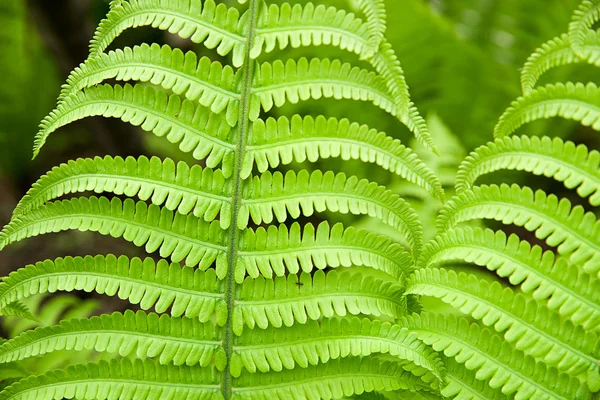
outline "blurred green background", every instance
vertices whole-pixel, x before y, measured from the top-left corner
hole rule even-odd
[[[492,139],[493,127],[505,108],[520,95],[519,70],[530,53],[544,42],[566,31],[569,19],[579,0],[386,0],[388,15],[388,39],[393,45],[402,63],[414,102],[424,116],[428,116],[433,134],[441,138],[438,144],[443,157],[437,159],[423,151],[450,191],[456,166],[468,151]],[[164,157],[176,154],[169,145],[118,120],[91,118],[69,125],[52,136],[37,159],[31,162],[31,148],[38,123],[53,108],[61,85],[70,71],[87,57],[88,45],[97,24],[109,8],[105,0],[2,0],[0,4],[0,193],[0,224],[7,223],[17,202],[38,177],[53,167],[70,159],[100,155],[158,155]],[[33,239],[0,252],[0,276],[32,262],[59,256],[105,253],[140,255],[141,251],[121,241],[88,233],[67,232]],[[353,116],[407,142],[409,138],[407,131],[375,109],[344,102],[320,101],[287,107],[284,111],[339,116]],[[532,124],[520,130],[524,134],[545,134],[564,137],[599,149],[598,136],[571,122],[557,119]],[[130,45],[152,41],[203,52],[198,46],[158,31],[144,28],[127,31],[114,46]],[[542,83],[554,81],[590,81],[598,83],[592,68],[582,67],[560,68],[544,76]],[[389,186],[424,205],[420,208],[429,214],[424,221],[427,226],[434,217],[436,208],[428,204],[419,194],[388,179]],[[365,176],[373,174],[363,166],[350,165],[343,170]],[[307,49],[298,49],[288,55],[294,57],[305,54]],[[534,187],[549,185],[543,178],[537,178]],[[317,50],[331,57],[339,55],[327,49]],[[561,186],[552,188],[556,194],[565,191]],[[337,0],[330,3],[344,6],[347,1]]]

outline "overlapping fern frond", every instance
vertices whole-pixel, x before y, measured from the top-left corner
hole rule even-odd
[[[495,129],[496,140],[473,151],[460,166],[456,182],[456,195],[446,203],[437,220],[438,236],[425,247],[417,263],[417,269],[408,280],[407,293],[438,298],[478,321],[476,325],[444,315],[421,314],[408,317],[405,323],[419,331],[419,337],[451,359],[448,386],[441,392],[459,398],[505,398],[498,391],[511,398],[543,399],[588,399],[591,392],[600,392],[598,322],[600,307],[600,225],[597,221],[598,191],[600,180],[600,153],[569,141],[548,137],[510,136],[521,127],[535,120],[559,117],[575,120],[597,131],[597,87],[592,83],[556,83],[536,88],[538,79],[549,69],[575,63],[597,63],[597,32],[591,29],[598,17],[598,2],[585,0],[573,20],[568,33],[546,43],[531,56],[522,71],[523,96],[514,102],[501,117]],[[542,190],[514,184],[476,184],[481,177],[501,170],[522,171],[559,182],[590,205],[593,211],[578,204],[578,199],[570,200]],[[486,268],[506,280],[492,281],[452,270],[452,263],[469,263]],[[513,225],[522,236],[493,230],[460,226],[463,222],[482,219],[495,220],[504,225]],[[468,384],[474,379],[485,382],[490,387],[483,391]],[[499,335],[481,329],[482,325],[493,328]],[[461,371],[456,362],[471,372]],[[543,248],[536,239],[545,242]]]

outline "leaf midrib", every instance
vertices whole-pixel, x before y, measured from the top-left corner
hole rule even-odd
[[[225,300],[227,311],[223,337],[223,349],[225,353],[225,365],[223,369],[220,387],[224,400],[231,400],[233,389],[231,370],[231,360],[233,353],[232,349],[234,340],[233,317],[238,288],[235,278],[235,273],[238,262],[239,253],[240,231],[236,225],[239,217],[243,195],[243,186],[244,180],[241,175],[250,129],[250,111],[252,96],[252,87],[254,79],[254,70],[256,62],[252,60],[251,54],[258,24],[261,4],[267,6],[260,0],[250,0],[247,11],[249,18],[244,58],[244,63],[238,73],[241,71],[241,88],[239,96],[240,102],[237,127],[238,131],[233,171],[233,190],[231,201],[230,221],[232,221],[232,225],[229,229],[230,235],[227,256],[226,274],[224,278],[225,284]]]

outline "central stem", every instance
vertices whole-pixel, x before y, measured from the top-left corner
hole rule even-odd
[[[233,334],[232,319],[236,293],[235,271],[238,259],[238,245],[240,233],[237,224],[242,194],[242,183],[241,173],[249,128],[249,111],[255,63],[249,55],[253,45],[258,17],[260,0],[249,0],[249,19],[244,60],[244,64],[242,68],[241,92],[239,114],[237,127],[238,131],[233,179],[234,183],[234,189],[231,201],[231,221],[227,273],[226,278],[225,297],[227,308],[227,320],[224,328],[225,332],[223,345],[227,360],[221,383],[222,394],[226,400],[230,400],[232,393],[232,378],[230,372],[230,362],[233,350]]]

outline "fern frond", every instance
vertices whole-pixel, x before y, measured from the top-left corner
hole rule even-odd
[[[563,34],[545,43],[530,56],[521,71],[521,86],[524,95],[530,94],[534,89],[539,78],[546,72],[556,67],[579,63],[587,62],[600,67],[600,34],[594,31],[588,31],[583,46],[584,51],[589,56],[585,59],[578,57],[572,47],[568,34]]]
[[[136,196],[141,200],[148,200],[157,206],[164,205],[167,209],[184,214],[190,213],[209,222],[213,220],[221,213],[220,223],[223,230],[230,226],[229,221],[231,182],[225,179],[219,170],[203,169],[197,165],[191,167],[183,162],[174,163],[171,159],[162,160],[157,157],[148,158],[143,156],[137,159],[130,157],[125,158],[105,156],[92,159],[78,159],[56,167],[37,181],[19,203],[15,209],[13,218],[23,215],[64,194],[91,191],[98,193],[109,192],[119,195],[124,194],[130,197]]]
[[[417,155],[388,135],[347,120],[287,113],[290,104],[325,98],[378,107],[406,126],[425,147],[436,151],[426,124],[411,101],[400,62],[385,37],[385,0],[351,0],[364,19],[347,10],[310,3],[291,5],[278,0],[273,6],[263,0],[220,1],[212,0],[111,0],[109,13],[94,35],[89,58],[71,73],[60,94],[57,108],[43,121],[35,139],[34,158],[52,132],[89,116],[115,118],[165,139],[203,164],[197,166],[141,156],[80,159],[63,164],[40,178],[18,206],[10,223],[0,233],[0,249],[29,237],[68,230],[90,231],[127,240],[159,260],[109,256],[64,257],[21,268],[0,281],[0,313],[32,318],[21,305],[59,291],[114,296],[128,303],[124,312],[72,320],[62,306],[78,297],[63,294],[49,312],[56,321],[0,344],[0,364],[37,365],[25,372],[52,371],[16,382],[8,387],[0,382],[0,399],[20,400],[77,398],[102,400],[321,399],[390,394],[401,398],[437,398],[446,372],[438,353],[396,320],[421,307],[416,295],[405,293],[406,282],[423,247],[423,229],[413,208],[400,196],[371,181],[310,166],[298,172],[268,171],[289,163],[320,162],[328,157],[374,164],[409,181],[403,188],[417,184],[443,202],[443,184]],[[369,214],[405,236],[399,244],[385,235],[327,222],[290,221],[316,213]],[[111,50],[127,33],[138,27],[155,28],[169,42],[188,39],[195,51],[186,51],[154,43]],[[314,48],[325,44],[345,53],[340,59],[275,57],[261,57],[275,49]],[[114,359],[63,369],[44,359],[73,364],[92,355],[88,360]],[[197,55],[195,45],[216,51],[221,62]],[[269,118],[273,108],[285,106],[280,112],[294,117]],[[71,195],[95,191],[77,199]]]
[[[133,360],[123,359],[71,366],[63,370],[51,371],[43,375],[25,378],[12,385],[0,393],[0,400],[55,399],[71,398],[94,399],[113,399],[125,396],[134,399],[157,400],[164,398],[183,398],[191,400],[222,400],[224,396],[219,392],[218,375],[214,369],[198,367],[176,366],[171,365],[163,366],[149,360]]]
[[[386,40],[382,39],[379,50],[368,60],[378,74],[382,77],[388,88],[389,92],[393,95],[400,110],[400,115],[408,116],[408,112],[412,105],[405,76],[399,60],[394,51],[390,43]],[[372,2],[373,3],[381,1],[379,0],[372,1],[366,0],[355,0],[364,3]],[[427,134],[419,135],[418,132],[412,131],[419,137],[423,138]],[[429,145],[434,146],[432,141],[428,139]],[[410,127],[407,121],[403,121],[406,125]]]
[[[436,156],[440,155],[439,151],[436,146],[428,131],[427,123],[412,102],[409,103],[407,111],[400,117],[401,121],[408,127],[410,131],[414,133],[417,140],[427,148],[431,150]]]
[[[393,115],[398,116],[397,107],[393,97],[389,94],[385,83],[381,77],[373,72],[336,60],[312,58],[309,62],[308,58],[301,58],[297,61],[290,59],[285,62],[277,60],[272,63],[263,63],[257,71],[256,82],[253,88],[253,99],[251,104],[250,119],[255,121],[260,111],[259,104],[266,111],[272,110],[273,106],[280,107],[288,102],[293,104],[310,99],[328,98],[343,99],[372,102],[376,106]]]
[[[236,388],[232,398],[238,400],[285,399],[298,398],[313,400],[339,398],[365,392],[380,391],[390,391],[402,389],[421,390],[430,390],[429,386],[419,378],[403,369],[403,365],[397,362],[383,361],[372,358],[346,358],[339,360],[332,360],[326,363],[301,369],[243,375],[235,380]]]
[[[443,362],[447,368],[445,377],[447,384],[441,391],[442,396],[456,400],[506,400],[506,397],[500,390],[491,388],[486,382],[477,379],[475,373],[463,367],[452,358],[443,357]]]
[[[240,17],[237,9],[227,7],[223,4],[216,5],[213,0],[199,1],[179,0],[165,4],[157,0],[135,0],[115,5],[98,27],[90,46],[92,56],[97,56],[109,46],[117,36],[127,29],[142,26],[151,26],[189,39],[195,43],[203,43],[208,48],[216,48],[217,53],[222,56],[232,53],[232,63],[234,67],[240,67],[244,64],[245,39],[241,33],[243,23],[247,22],[247,16]],[[271,4],[257,27],[253,47],[250,52],[250,59],[256,59],[263,51],[272,52],[278,43],[280,51],[288,46],[295,47],[326,44],[334,45],[367,58],[371,56],[377,49],[385,28],[385,11],[381,0],[364,2],[362,6],[367,17],[366,24],[352,14],[335,8],[309,3],[305,5],[284,3],[280,6]]]
[[[223,369],[223,350],[219,345],[221,339],[213,324],[204,324],[192,319],[161,316],[128,310],[125,314],[117,313],[84,319],[63,320],[59,325],[39,328],[25,333],[0,345],[0,363],[22,360],[60,350],[94,350],[100,352],[118,353],[122,358],[134,354],[139,358],[153,358],[161,364],[208,366],[215,358],[218,369]],[[350,320],[324,320],[319,324],[314,322],[298,327],[289,328],[246,331],[237,341],[232,358],[232,373],[235,378],[240,376],[242,366],[250,372],[291,369],[298,365],[304,368],[334,359],[352,356],[368,356],[375,353],[386,353],[405,361],[409,361],[429,372],[419,375],[427,381],[441,380],[444,369],[442,362],[434,351],[404,329],[393,325],[354,318]]]
[[[403,294],[404,288],[394,279],[375,277],[371,274],[356,272],[351,270],[339,272],[335,270],[326,273],[320,270],[312,274],[289,275],[285,277],[276,277],[272,280],[260,277],[256,279],[247,278],[242,286],[233,315],[234,332],[241,334],[244,323],[250,328],[258,327],[265,330],[269,325],[279,328],[284,325],[290,327],[297,323],[303,324],[309,320],[317,320],[323,317],[330,317],[362,314],[366,315],[398,317],[406,314],[406,299]]]
[[[159,251],[161,257],[170,257],[175,263],[184,260],[187,266],[198,266],[202,269],[207,269],[213,262],[217,261],[217,274],[223,276],[227,257],[225,253],[223,234],[218,222],[208,223],[191,215],[186,216],[155,205],[148,206],[143,202],[134,202],[131,198],[122,201],[118,198],[108,199],[104,197],[83,197],[50,203],[13,220],[0,232],[0,249],[12,243],[41,234],[64,231],[70,229],[87,230],[115,237],[122,237],[140,247],[144,246],[148,253]]]
[[[156,359],[158,363],[163,364],[208,366],[215,357],[224,356],[220,343],[220,333],[213,324],[204,324],[195,319],[170,317],[166,315],[159,316],[153,313],[147,314],[142,311],[134,312],[128,309],[124,314],[118,313],[107,314],[88,319],[82,318],[61,321],[60,325],[38,328],[24,333],[0,345],[0,363],[22,360],[60,350],[71,350],[80,351],[84,349],[118,354],[123,357],[134,355],[142,359],[147,357]]]
[[[207,167],[216,168],[221,162],[224,176],[229,177],[233,169],[234,133],[222,114],[215,114],[191,101],[175,95],[169,96],[146,85],[121,85],[91,87],[65,98],[53,112],[45,118],[36,137],[36,154],[52,132],[75,120],[97,115],[121,119],[174,143],[178,143],[182,151],[191,153],[196,160],[206,159]],[[358,159],[376,164],[428,189],[435,197],[442,198],[443,192],[440,184],[435,176],[419,158],[397,140],[373,129],[343,120],[307,117],[303,119],[296,115],[290,121],[285,117],[255,121],[245,157],[242,175],[248,177],[255,162],[260,172],[281,164],[288,164],[294,160],[301,162],[305,160],[315,161],[319,158],[339,157],[343,159]]]
[[[285,369],[293,369],[297,366],[304,368],[331,360],[353,356],[367,357],[378,353],[387,354],[401,360],[409,361],[426,370],[431,377],[423,377],[429,381],[443,379],[444,367],[437,354],[405,329],[393,324],[354,317],[342,319],[324,319],[320,322],[312,321],[291,328],[246,330],[239,339],[238,345],[234,345],[234,353],[232,357],[232,374],[236,377],[240,376],[243,368],[252,373],[258,372],[279,371]]]
[[[600,325],[600,281],[584,273],[563,258],[556,258],[552,251],[545,251],[539,246],[533,246],[526,240],[521,241],[517,235],[512,234],[508,237],[503,231],[494,231],[487,229],[462,227],[448,230],[427,244],[418,263],[419,268],[434,267],[444,262],[455,261],[465,261],[484,267],[509,280],[512,285],[520,285],[520,289],[525,293],[530,293],[534,299],[545,302],[549,308],[570,319],[576,324],[580,324],[586,329],[597,332]]]
[[[223,283],[217,280],[214,270],[202,271],[167,263],[164,259],[155,264],[154,260],[109,256],[68,257],[49,260],[25,267],[12,273],[0,285],[0,309],[4,310],[14,302],[38,293],[80,290],[119,297],[146,310],[153,308],[159,313],[169,312],[174,317],[185,316],[207,322],[216,311],[216,323],[223,324],[227,316],[222,291]],[[304,273],[299,276],[278,277],[273,280],[247,278],[241,287],[241,295],[234,319],[241,334],[244,322],[250,327],[291,326],[295,320],[305,324],[307,318],[314,319],[352,314],[401,316],[405,313],[406,303],[403,294],[403,287],[394,280],[378,278],[355,272],[317,271],[312,275]]]
[[[498,282],[479,280],[475,275],[455,272],[451,270],[427,268],[415,271],[408,281],[406,293],[436,297],[478,320],[487,326],[493,326],[496,331],[501,332],[508,343],[514,343],[516,348],[541,360],[552,366],[573,376],[588,375],[587,382],[600,382],[600,376],[597,363],[600,346],[597,335],[591,332],[586,332],[583,327],[574,325],[569,320],[561,320],[560,316],[552,312],[535,300],[529,300],[523,294],[516,294],[509,288],[505,288]],[[600,389],[593,387],[593,391]]]
[[[541,362],[537,362],[532,358],[513,348],[510,344],[488,330],[480,328],[479,324],[471,324],[464,318],[458,319],[453,314],[445,315],[422,313],[400,319],[399,324],[416,333],[419,338],[447,356],[452,357],[465,368],[474,372],[476,379],[486,381],[490,387],[501,390],[503,394],[521,399],[549,400],[560,399],[566,400],[585,399],[589,394],[577,378],[572,378]]]
[[[577,121],[585,126],[589,126],[596,130],[600,130],[600,91],[594,83],[585,84],[569,82],[565,84],[559,83],[538,88],[532,91],[527,95],[516,100],[511,105],[500,118],[494,130],[494,137],[500,138],[510,135],[524,124],[541,119],[546,119],[558,116],[563,118]]]
[[[26,305],[17,300],[13,300],[15,301],[8,302],[4,305],[2,314],[6,316],[13,316],[25,319],[31,321],[37,321],[37,319]]]
[[[368,60],[378,74],[383,80],[389,92],[394,99],[398,110],[396,115],[399,119],[415,136],[420,143],[428,149],[439,155],[438,150],[428,130],[427,124],[411,101],[403,70],[398,59],[391,45],[384,39],[381,43],[378,51]]]
[[[343,225],[338,223],[331,227],[327,221],[320,223],[316,228],[311,223],[302,227],[298,222],[288,227],[284,225],[259,228],[255,231],[246,230],[240,240],[239,258],[235,273],[236,282],[241,283],[246,274],[254,279],[260,275],[271,279],[274,275],[283,276],[287,273],[310,272],[316,269],[357,266],[367,266],[384,272],[397,279],[407,276],[414,264],[412,257],[405,251],[403,247],[384,236],[351,227],[344,229]]]
[[[438,217],[438,232],[443,232],[461,222],[481,218],[498,220],[505,224],[513,224],[534,232],[538,239],[545,240],[548,245],[556,247],[559,253],[567,255],[574,263],[582,265],[585,271],[591,274],[600,272],[600,224],[592,212],[586,212],[581,206],[571,207],[570,201],[564,198],[560,199],[554,195],[549,195],[541,190],[534,191],[528,187],[510,186],[503,184],[501,186],[493,185],[483,185],[463,193],[449,201]]]
[[[386,29],[386,12],[384,2],[383,0],[353,0],[357,7],[362,11],[365,16],[370,36],[368,50],[363,54],[363,58],[369,59],[379,50],[381,49],[381,43],[385,40],[384,36]]]
[[[284,3],[279,6],[275,4],[269,4],[264,16],[256,30],[256,37],[249,56],[253,59],[258,58],[264,52],[268,53],[272,51],[279,45],[279,51],[289,47],[295,48],[307,46],[332,45],[364,57],[373,53],[372,42],[369,23],[365,24],[353,14],[334,7],[327,7],[321,4],[315,5],[308,1],[305,5]]]
[[[520,136],[512,136],[498,139],[478,148],[467,157],[460,166],[456,179],[456,193],[461,193],[471,188],[480,176],[503,169],[511,170],[526,171],[536,175],[550,177],[564,184],[567,189],[577,189],[577,193],[582,197],[589,197],[590,204],[594,206],[600,205],[600,153],[595,150],[590,150],[584,145],[576,145],[572,142],[563,140],[559,138]]]
[[[288,214],[295,219],[301,215],[310,216],[315,212],[327,211],[344,213],[365,214],[378,218],[403,234],[411,247],[416,258],[422,245],[423,237],[422,227],[417,214],[408,203],[384,187],[365,179],[361,180],[354,176],[348,179],[344,173],[336,174],[330,171],[324,173],[318,170],[310,173],[305,169],[297,173],[289,171],[284,175],[279,172],[272,173],[266,172],[259,177],[255,177],[249,185],[248,192],[243,201],[240,211],[239,227],[247,226],[249,216],[257,224],[273,222],[274,216],[280,222],[285,222]]]
[[[28,315],[14,316],[8,316],[2,319],[2,328],[5,333],[5,337],[12,338],[28,330],[41,326],[47,326],[56,324],[63,318],[88,317],[98,310],[99,306],[99,302],[95,299],[82,299],[70,294],[64,294],[56,296],[49,296],[42,294],[19,300],[14,303],[20,303],[30,311]],[[64,365],[58,357],[52,357],[49,364],[57,364]],[[11,312],[4,307],[1,314],[6,315]],[[45,371],[42,369],[37,369],[37,371]],[[87,358],[81,357],[81,361]]]
[[[224,175],[228,178],[232,173],[234,158],[234,132],[225,119],[225,115],[212,113],[209,109],[200,106],[195,102],[176,95],[169,95],[150,86],[137,85],[133,86],[127,84],[123,86],[117,85],[103,85],[88,88],[68,96],[43,120],[35,139],[34,157],[52,132],[74,121],[93,116],[103,116],[109,118],[118,118],[157,136],[166,138],[169,142],[178,144],[181,151],[191,154],[197,160],[206,159],[206,165],[211,168],[217,167],[221,162]]]
[[[569,25],[569,38],[574,52],[580,57],[584,59],[590,57],[590,52],[586,51],[585,44],[586,39],[595,22],[600,21],[600,3],[596,0],[583,0],[577,10],[574,12],[572,21]]]
[[[243,165],[241,175],[245,177],[249,176],[255,162],[257,169],[261,172],[277,167],[281,164],[287,165],[294,161],[299,162],[338,157],[345,160],[358,159],[364,162],[373,163],[425,188],[437,198],[443,198],[443,189],[437,177],[412,151],[403,145],[399,141],[365,125],[353,123],[346,119],[339,120],[320,116],[316,118],[308,116],[304,118],[296,115],[289,120],[286,116],[278,119],[269,118],[265,121],[257,120],[253,124]]]
[[[239,103],[239,94],[235,91],[236,77],[232,67],[217,62],[213,62],[207,57],[198,58],[194,52],[190,51],[185,53],[179,49],[173,49],[167,45],[160,46],[156,44],[149,45],[144,44],[131,48],[118,49],[89,59],[74,70],[67,79],[67,83],[63,87],[59,100],[63,100],[69,95],[87,87],[96,85],[107,79],[115,79],[119,81],[130,81],[149,82],[183,96],[192,101],[196,101],[213,112],[218,113],[227,109],[227,114],[230,125],[235,126]]]
[[[232,52],[232,62],[235,67],[242,66],[244,59],[245,39],[241,34],[240,16],[237,9],[228,7],[221,3],[217,5],[214,0],[176,0],[167,2],[158,0],[131,0],[114,3],[105,19],[101,21],[90,44],[90,54],[94,57],[98,56],[126,29],[143,26],[151,26],[189,39],[195,43],[204,43],[206,47],[210,49],[215,48],[219,55],[225,56]]]
[[[208,321],[216,310],[217,323],[222,324],[226,318],[225,306],[222,291],[222,282],[218,281],[213,269],[202,271],[188,267],[181,267],[177,264],[170,264],[164,260],[156,262],[150,258],[142,260],[138,258],[116,257],[112,255],[107,256],[65,257],[36,263],[10,273],[0,285],[0,310],[4,313],[5,308],[14,302],[36,294],[80,290],[119,297],[128,301],[132,304],[139,304],[141,309],[147,310],[153,308],[158,314],[168,311],[173,317],[185,316],[189,318],[197,318],[202,322]]]

